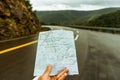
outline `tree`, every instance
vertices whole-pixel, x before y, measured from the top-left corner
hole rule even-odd
[[[31,10],[32,10],[32,5],[30,4],[30,0],[25,0],[25,3],[28,9]]]

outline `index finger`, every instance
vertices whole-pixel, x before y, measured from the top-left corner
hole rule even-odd
[[[47,74],[49,75],[51,71],[52,67],[49,63],[44,73],[44,75]]]

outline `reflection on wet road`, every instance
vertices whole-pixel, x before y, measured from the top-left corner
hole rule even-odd
[[[74,31],[77,54],[78,64],[80,74],[75,76],[69,76],[68,75],[67,80],[119,80],[120,78],[119,73],[120,75],[120,36],[111,34],[98,32],[83,30],[71,28],[64,27],[52,26],[52,29],[59,29],[70,30]],[[36,42],[34,43],[17,49],[11,50],[12,51],[0,55],[0,80],[31,80],[33,79],[34,63],[35,63],[36,49],[37,44]],[[0,42],[0,52],[6,49],[17,46],[26,44],[27,43],[34,41],[36,41],[38,35],[35,35],[33,36],[20,39],[3,42]]]

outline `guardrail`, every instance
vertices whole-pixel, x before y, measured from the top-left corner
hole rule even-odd
[[[84,26],[73,25],[69,25],[69,27],[81,29],[92,30],[94,31],[105,32],[116,34],[120,34],[120,28],[113,28],[101,27],[96,27]]]

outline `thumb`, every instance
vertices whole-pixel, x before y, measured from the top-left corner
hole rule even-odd
[[[45,76],[45,74],[49,75],[51,73],[52,67],[49,63],[44,73]]]

